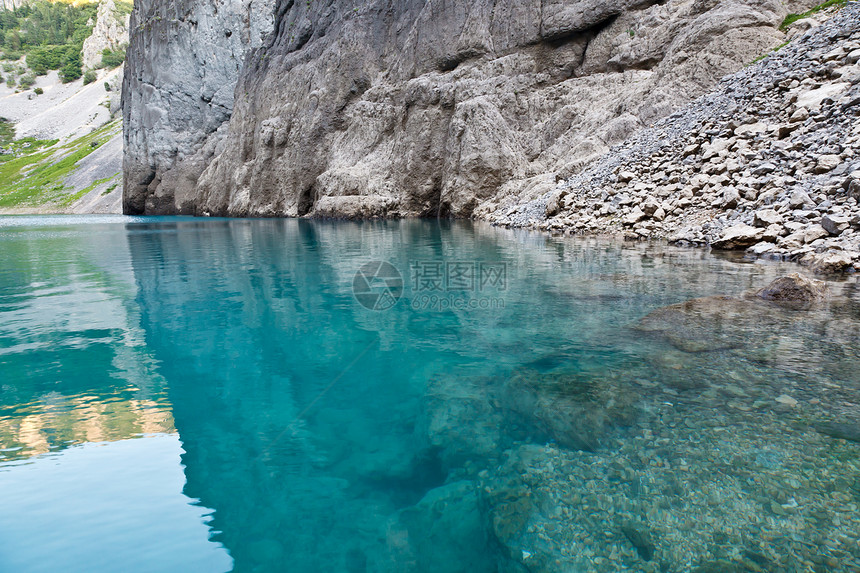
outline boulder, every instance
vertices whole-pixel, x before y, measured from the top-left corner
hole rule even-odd
[[[737,189],[733,187],[728,187],[723,191],[722,200],[722,207],[725,209],[732,209],[738,206],[738,204],[740,201],[740,195]]]
[[[827,215],[821,218],[821,226],[831,235],[836,236],[851,227],[851,218],[845,216]]]
[[[758,243],[763,238],[764,230],[744,224],[740,224],[729,228],[716,240],[711,243],[711,246],[716,249],[724,250],[743,249]]]
[[[819,275],[838,274],[849,269],[853,269],[853,261],[851,256],[844,252],[828,252],[817,255],[811,259],[810,267],[814,273]]]
[[[789,206],[793,209],[798,209],[802,208],[808,205],[813,207],[814,203],[811,199],[807,193],[801,190],[795,190],[792,194],[789,199]]]
[[[761,299],[778,302],[811,302],[824,299],[827,292],[827,286],[823,281],[812,279],[796,273],[774,279],[768,286],[758,290],[755,294]]]
[[[615,426],[629,424],[634,414],[634,395],[632,390],[609,376],[599,376],[592,372],[584,372],[578,368],[563,365],[546,371],[530,367],[524,367],[515,372],[505,385],[502,394],[501,402],[507,414],[506,418],[527,432],[527,437],[538,441],[554,440],[562,447],[591,451],[598,448],[606,434]]]
[[[756,212],[754,216],[754,226],[757,227],[765,228],[775,224],[781,224],[784,218],[772,209],[763,209]]]
[[[841,161],[839,155],[822,155],[817,161],[815,171],[818,174],[826,173],[833,170],[839,165]]]
[[[646,214],[638,207],[634,207],[628,214],[623,217],[623,221],[626,226],[631,226],[640,221],[646,218]]]

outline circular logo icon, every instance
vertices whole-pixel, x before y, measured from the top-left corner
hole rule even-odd
[[[373,261],[362,265],[356,273],[353,282],[353,293],[356,300],[364,307],[371,310],[387,310],[394,306],[402,296],[403,290],[403,279],[401,273],[390,263],[382,261]]]

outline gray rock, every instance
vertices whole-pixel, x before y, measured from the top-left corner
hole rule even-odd
[[[839,274],[848,269],[853,269],[853,261],[851,256],[844,252],[828,252],[814,256],[810,262],[810,268],[815,274],[826,275]]]
[[[848,229],[851,225],[851,218],[845,216],[825,215],[820,222],[821,226],[831,235],[836,236],[840,235],[844,231]]]
[[[84,68],[94,69],[100,66],[104,49],[117,50],[129,43],[128,26],[129,28],[129,16],[117,17],[120,13],[117,9],[114,0],[100,0],[97,12],[97,18],[91,34],[83,43],[82,52],[82,61]]]
[[[770,162],[764,162],[754,168],[752,172],[754,176],[761,176],[766,175],[775,171],[777,167],[774,163]]]
[[[771,284],[757,291],[756,296],[765,300],[778,302],[803,303],[821,300],[825,298],[827,291],[826,282],[809,278],[799,274],[794,273],[789,275],[775,279]]]
[[[546,209],[546,217],[552,217],[558,214],[561,210],[563,206],[564,191],[560,189],[551,193],[547,200]]]
[[[760,256],[769,252],[772,252],[777,246],[774,242],[762,241],[752,246],[747,249],[748,252],[757,256]]]
[[[805,107],[800,107],[790,116],[789,120],[791,123],[802,122],[809,118],[809,112]]]
[[[819,157],[816,164],[815,172],[820,174],[829,172],[836,168],[840,164],[841,160],[838,155],[824,155]]]
[[[716,249],[727,250],[746,248],[760,241],[764,233],[763,229],[757,228],[744,224],[739,224],[728,229],[717,239],[712,242],[711,246]]]
[[[798,189],[791,194],[789,201],[789,206],[793,209],[798,209],[802,208],[807,205],[811,206],[815,204],[814,203],[806,192]]]
[[[660,204],[654,198],[650,197],[642,204],[642,210],[646,215],[651,216],[660,208]]]
[[[273,29],[275,0],[252,0],[245,2],[230,0],[191,1],[137,0],[131,16],[129,44],[122,93],[125,142],[123,208],[129,214],[194,212],[195,193],[198,181],[226,131],[225,123],[231,118],[236,84],[246,53],[262,45],[264,39]],[[290,34],[298,31],[291,26]]]
[[[738,204],[740,201],[740,195],[737,189],[733,187],[728,187],[723,191],[722,202],[722,207],[725,209],[732,209],[738,206]]]
[[[623,221],[625,225],[631,226],[647,217],[645,213],[638,207],[634,207],[628,214],[624,216]]]
[[[827,230],[819,224],[813,224],[808,227],[804,230],[802,234],[803,238],[803,242],[807,244],[815,241],[819,239],[827,237],[829,234]]]
[[[182,2],[142,0],[135,7],[124,101],[126,121],[125,210],[130,213],[192,213],[202,215],[317,215],[318,206],[336,207],[342,204],[324,199],[352,196],[383,198],[390,206],[384,216],[486,216],[503,201],[534,201],[535,174],[578,173],[583,165],[641,128],[665,117],[782,40],[778,27],[787,12],[777,0],[740,0],[731,3],[665,4],[631,0],[551,2],[513,0],[442,3],[369,1],[278,2],[273,16],[274,0]]]
[[[771,225],[783,223],[783,217],[780,215],[773,209],[764,209],[755,212],[754,219],[754,226],[759,227],[763,227],[765,228]]]

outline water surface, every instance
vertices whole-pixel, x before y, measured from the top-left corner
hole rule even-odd
[[[215,220],[103,217],[0,217],[0,556],[0,571],[115,571],[240,571],[685,571],[701,565],[721,570],[852,571],[860,569],[860,465],[858,444],[827,431],[856,423],[860,390],[860,289],[854,278],[833,285],[832,301],[807,309],[786,309],[749,302],[705,302],[688,314],[659,309],[697,297],[742,294],[796,268],[782,264],[713,257],[704,251],[600,239],[558,238],[462,223],[412,221],[345,223],[286,220]]]

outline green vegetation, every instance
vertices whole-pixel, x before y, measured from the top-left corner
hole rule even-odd
[[[35,84],[36,78],[34,74],[30,73],[20,77],[18,83],[21,88],[26,89],[30,88]]]
[[[110,69],[116,68],[124,63],[126,55],[125,47],[120,47],[115,50],[104,49],[102,53],[102,59],[101,61],[102,67]]]
[[[70,194],[58,202],[59,206],[68,207],[91,192],[98,186],[106,183],[115,178],[119,174],[114,174],[114,175],[101,179],[95,181],[87,187],[76,193]],[[115,184],[112,189],[116,187]]]
[[[126,17],[130,15],[133,9],[133,2],[130,0],[115,0],[115,9],[113,13],[114,19],[119,22],[123,22]]]
[[[118,187],[119,183],[120,182],[115,182],[104,190],[101,194],[101,196],[105,196],[110,194],[111,193]],[[113,176],[116,177],[120,176],[120,172]]]
[[[3,59],[16,60],[25,57],[28,66],[38,75],[43,75],[49,70],[60,70],[61,79],[65,82],[72,81],[81,77],[83,73],[81,66],[81,51],[84,40],[93,32],[91,22],[95,22],[97,7],[95,3],[75,5],[63,2],[52,2],[48,0],[36,0],[13,10],[0,10],[0,47],[3,51]]]
[[[0,207],[12,207],[54,205],[60,207],[69,205],[83,195],[79,193],[69,194],[70,189],[65,186],[65,178],[76,169],[78,162],[97,149],[105,141],[119,132],[121,128],[120,121],[114,121],[94,132],[63,145],[57,146],[57,140],[47,141],[30,138],[14,140],[14,130],[8,125],[0,131],[9,142],[4,146],[12,155],[0,155]],[[89,192],[99,184],[107,182],[112,177],[96,183],[85,191]]]
[[[763,60],[772,54],[778,51],[789,44],[791,41],[787,41],[775,47],[769,52],[761,55],[754,59],[748,66],[755,64]]]
[[[780,26],[780,30],[784,31],[793,23],[801,19],[809,17],[822,10],[830,8],[839,8],[844,6],[847,4],[847,0],[827,0],[804,13],[798,14],[789,14],[785,19]]]
[[[4,118],[0,118],[0,147],[5,147],[14,141],[15,137],[15,130],[14,125]]]
[[[96,81],[97,75],[94,70],[88,70],[84,73],[83,80],[83,85],[87,85]]]

